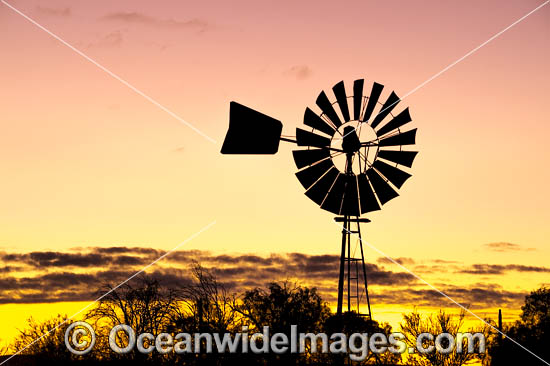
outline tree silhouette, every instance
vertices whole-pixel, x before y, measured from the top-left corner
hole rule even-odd
[[[267,289],[256,288],[245,292],[242,298],[242,303],[236,309],[245,319],[249,321],[251,330],[261,332],[263,326],[269,326],[273,333],[280,332],[289,333],[291,325],[297,325],[299,330],[302,332],[318,331],[327,317],[329,316],[330,310],[327,305],[318,294],[315,288],[302,287],[287,281],[281,284],[273,282],[269,284]]]
[[[186,330],[191,331],[217,332],[222,333],[235,330],[238,315],[234,306],[236,299],[235,294],[230,294],[224,284],[218,282],[214,275],[208,271],[197,262],[193,262],[191,268],[191,273],[194,280],[191,284],[183,285],[179,290],[179,295],[184,305],[185,309],[180,322],[184,325]]]
[[[442,333],[449,333],[454,337],[456,343],[456,334],[462,330],[466,313],[463,309],[458,316],[454,316],[442,310],[423,318],[416,310],[409,314],[404,314],[404,319],[401,325],[401,331],[405,337],[404,341],[408,347],[416,348],[418,336],[423,333],[429,333],[436,336]],[[417,351],[413,354],[408,356],[407,362],[411,365],[416,366],[458,366],[467,364],[477,361],[482,361],[485,355],[476,353],[467,353],[467,344],[463,341],[463,352],[457,352],[455,344],[451,352],[447,354],[440,352],[433,352],[421,353]],[[472,334],[480,332],[488,339],[490,327],[484,324],[476,329],[467,329]],[[423,347],[434,346],[434,341],[423,341]],[[448,340],[443,339],[442,345],[445,349],[449,345]],[[474,349],[478,350],[479,343],[476,341]]]
[[[219,282],[213,274],[193,260],[191,267],[192,283],[181,285],[178,291],[178,297],[182,310],[179,317],[173,323],[169,331],[176,332],[184,331],[190,333],[236,333],[238,323],[238,314],[235,309],[236,295],[230,293],[224,284]],[[214,349],[214,353],[189,354],[179,355],[178,360],[186,365],[222,365],[242,362],[240,355],[225,353],[216,353],[217,349]]]
[[[66,315],[56,315],[58,316],[39,322],[31,317],[27,319],[27,324],[25,328],[21,330],[12,343],[9,350],[13,353],[18,353],[25,358],[25,364],[38,364],[49,361],[54,360],[59,364],[67,364],[77,359],[65,346],[64,339],[65,332],[70,323]]]
[[[550,343],[550,288],[543,287],[530,293],[525,299],[525,303],[522,307],[522,313],[520,319],[513,324],[504,327],[503,331],[508,337],[504,337],[496,336],[489,349],[489,353],[491,358],[491,365],[498,366],[503,366],[513,364],[518,364],[541,365],[545,364],[539,359],[523,349],[509,339],[509,337],[528,349],[535,354],[546,361],[550,360],[550,350],[548,346]]]
[[[7,355],[9,351],[8,345],[4,345],[2,340],[0,337],[0,356]]]
[[[380,324],[373,320],[367,318],[358,314],[354,311],[349,312],[345,312],[340,315],[334,314],[327,318],[323,327],[323,332],[328,334],[343,333],[349,336],[354,333],[366,333],[369,337],[376,333],[385,334],[387,338],[392,332],[391,326],[387,323]],[[370,351],[364,361],[354,363],[358,365],[360,364],[391,365],[400,363],[402,355],[389,352],[385,352],[379,355]],[[330,364],[345,364],[346,359],[350,356],[346,355],[331,354],[324,358],[330,360]],[[362,346],[357,344],[358,347]]]
[[[86,316],[87,321],[93,322],[94,328],[104,342],[96,345],[95,350],[102,349],[104,355],[109,355],[109,358],[140,361],[144,362],[157,360],[163,356],[155,352],[148,354],[143,354],[135,350],[123,356],[110,351],[107,340],[110,331],[115,325],[125,324],[131,327],[137,335],[144,333],[150,333],[155,336],[170,329],[172,324],[182,317],[181,310],[178,304],[178,298],[175,290],[161,287],[158,281],[143,275],[131,283],[127,283],[117,288],[106,285],[107,293]],[[128,335],[124,332],[117,332],[116,337],[116,343],[123,349],[128,343]]]
[[[250,332],[261,332],[264,326],[270,326],[270,334],[279,333],[285,333],[290,340],[291,325],[296,325],[299,332],[319,332],[324,322],[330,314],[330,310],[314,288],[302,287],[287,281],[280,284],[274,282],[269,284],[267,289],[256,288],[245,292],[236,310],[242,315],[244,323],[249,325]],[[259,364],[276,365],[315,364],[319,361],[317,356],[287,353],[279,354],[269,353],[256,358]]]
[[[550,324],[550,288],[543,287],[530,293],[530,295],[526,296],[525,303],[522,308],[521,322],[526,326],[532,328],[537,332],[536,336],[542,336],[548,333]]]

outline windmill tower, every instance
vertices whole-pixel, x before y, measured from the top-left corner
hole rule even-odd
[[[305,195],[326,211],[336,214],[335,221],[342,224],[342,236],[339,268],[337,315],[344,309],[372,318],[364,253],[360,225],[371,221],[361,216],[379,209],[388,201],[398,196],[397,191],[411,175],[407,170],[411,167],[417,152],[404,150],[405,146],[415,145],[416,129],[406,129],[411,120],[408,108],[401,109],[398,113],[393,113],[401,99],[392,91],[383,103],[379,101],[383,92],[384,86],[375,82],[368,93],[364,93],[364,79],[354,80],[352,95],[347,95],[343,80],[332,87],[335,100],[331,101],[325,92],[321,91],[316,100],[319,114],[307,107],[304,116],[304,124],[308,129],[297,128],[295,139],[281,136],[282,125],[280,121],[235,102],[230,103],[230,124],[221,152],[225,154],[276,154],[280,141],[295,143],[300,148],[292,152],[298,171],[295,175],[306,190]]]

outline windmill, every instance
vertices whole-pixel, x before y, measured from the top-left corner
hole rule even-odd
[[[406,170],[411,167],[417,152],[404,150],[405,146],[415,145],[416,129],[407,129],[411,119],[408,107],[397,113],[392,113],[401,99],[392,91],[384,102],[380,101],[384,85],[374,82],[368,94],[364,93],[364,79],[358,79],[353,82],[353,94],[347,95],[343,80],[332,87],[335,100],[331,101],[324,90],[316,98],[316,104],[321,112],[317,113],[307,107],[304,116],[304,124],[308,129],[297,128],[295,139],[282,135],[282,122],[236,102],[231,102],[229,128],[221,150],[221,154],[276,154],[280,141],[295,143],[300,148],[292,152],[298,171],[295,175],[306,190],[305,195],[326,211],[336,214],[335,221],[342,224],[342,236],[339,269],[337,314],[342,314],[345,291],[347,309],[372,319],[360,225],[371,221],[360,216],[379,209],[388,201],[398,196],[397,191],[411,175]],[[352,235],[356,236],[355,246],[352,250],[353,242]]]

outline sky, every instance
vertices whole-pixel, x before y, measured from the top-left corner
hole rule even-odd
[[[0,7],[0,108],[0,165],[3,174],[0,195],[0,339],[11,339],[30,313],[40,318],[73,312],[92,298],[87,283],[122,277],[176,246],[212,222],[216,223],[151,270],[163,275],[185,269],[190,259],[200,259],[239,289],[285,278],[295,278],[322,289],[331,302],[336,281],[333,263],[339,252],[340,229],[332,223],[333,216],[306,198],[296,177],[291,145],[282,142],[278,154],[271,156],[226,156],[219,153],[228,125],[229,101],[237,101],[283,121],[283,133],[292,136],[301,125],[305,107],[314,105],[317,94],[343,79],[348,87],[357,78],[379,83],[403,96],[541,4],[537,1],[404,2],[400,1],[338,2],[312,1],[271,3],[251,1],[220,2],[72,1],[12,1],[8,3],[95,61],[89,61],[2,3]],[[486,315],[502,306],[506,320],[514,320],[525,294],[549,282],[550,195],[548,189],[550,154],[547,140],[550,130],[547,109],[549,95],[550,9],[547,5],[404,99],[401,104],[409,107],[417,133],[418,157],[399,197],[385,204],[383,210],[367,215],[373,221],[364,227],[364,240],[417,274]],[[374,310],[396,325],[401,313],[411,308],[410,295],[424,307],[448,307],[402,268],[385,261],[380,252],[367,248],[366,256],[374,283]],[[224,271],[252,256],[264,260],[262,275],[256,278],[249,268],[230,276]],[[106,255],[112,247],[121,248],[115,257]]]

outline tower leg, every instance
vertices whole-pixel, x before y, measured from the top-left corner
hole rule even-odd
[[[360,224],[361,223],[357,222],[357,229],[359,240],[359,244],[361,256],[361,261],[363,273],[364,285],[368,311],[368,316],[371,320],[372,319],[372,315],[371,311],[370,300],[368,290],[368,285],[366,272],[366,268],[364,259],[364,255],[360,228]],[[357,272],[357,278],[359,274]],[[358,302],[358,306],[359,308],[359,304]]]
[[[351,310],[351,283],[352,279],[351,272],[351,235],[350,231],[351,227],[351,224],[348,220],[347,242],[347,257],[346,262],[347,260],[347,302],[348,312],[352,311]]]
[[[340,261],[339,273],[338,292],[337,315],[341,315],[342,313],[343,300],[344,278],[344,273],[345,267],[344,269],[346,254],[347,236],[349,229],[349,225],[348,216],[344,216],[342,235],[342,243]]]

